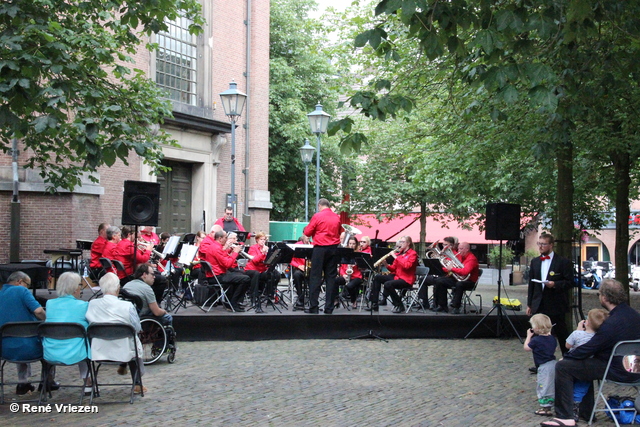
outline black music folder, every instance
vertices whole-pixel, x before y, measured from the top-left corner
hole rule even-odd
[[[424,265],[424,266],[429,268],[429,274],[431,275],[440,276],[444,276],[448,273],[445,273],[443,269],[439,259],[436,259],[426,258],[422,260]]]

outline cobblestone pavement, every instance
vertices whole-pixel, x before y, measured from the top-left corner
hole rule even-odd
[[[387,342],[364,340],[313,340],[234,342],[188,342],[180,344],[175,364],[169,365],[165,358],[148,368],[143,380],[148,390],[144,397],[137,397],[134,404],[101,405],[100,399],[126,397],[120,389],[105,391],[96,402],[98,414],[58,413],[53,403],[77,404],[78,392],[57,391],[51,400],[52,412],[43,414],[11,413],[9,404],[0,405],[0,426],[51,423],[68,426],[159,425],[188,424],[225,425],[317,426],[388,426],[536,426],[546,418],[536,416],[535,377],[527,372],[533,361],[517,340],[484,339],[480,340],[431,340],[394,340]],[[58,380],[77,381],[77,368],[69,367],[58,370]],[[115,376],[115,367],[109,366],[102,369],[103,381]],[[600,426],[614,425],[601,417]],[[11,366],[7,368],[11,377],[15,377],[15,369]],[[13,387],[7,396],[14,400]]]

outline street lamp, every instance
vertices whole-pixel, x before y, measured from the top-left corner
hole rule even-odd
[[[229,89],[221,93],[220,94],[221,100],[225,113],[231,122],[231,203],[235,217],[236,213],[235,180],[235,133],[236,123],[242,113],[246,101],[247,95],[237,90],[237,85],[234,80],[229,84]]]
[[[316,176],[316,210],[319,201],[320,189],[320,163],[321,143],[320,134],[326,132],[329,121],[331,117],[328,113],[323,112],[322,105],[318,103],[316,106],[316,110],[308,114],[307,114],[311,128],[311,132],[316,134],[317,138]]]
[[[301,159],[305,165],[305,221],[307,222],[309,221],[308,212],[308,167],[312,160],[315,148],[309,144],[309,140],[305,138],[305,145],[300,148]]]

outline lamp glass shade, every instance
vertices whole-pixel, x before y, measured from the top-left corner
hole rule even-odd
[[[314,154],[316,150],[316,148],[311,145],[310,145],[308,140],[305,140],[305,145],[301,147],[300,148],[301,160],[302,158],[303,163],[307,164],[311,163]]]
[[[241,115],[246,101],[247,95],[237,90],[237,84],[231,81],[229,89],[221,93],[220,94],[222,104],[224,109],[225,115],[232,117],[239,116]]]
[[[316,104],[316,110],[311,113],[307,114],[311,128],[311,132],[317,134],[325,133],[331,116],[327,113],[322,110],[322,104]]]

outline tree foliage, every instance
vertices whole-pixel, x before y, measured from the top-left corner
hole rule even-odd
[[[271,213],[271,220],[285,220],[304,219],[304,185],[305,169],[301,159],[299,149],[307,138],[314,147],[317,139],[310,132],[307,114],[313,111],[317,103],[323,103],[323,109],[331,114],[335,108],[335,71],[322,47],[327,38],[321,22],[309,17],[309,12],[316,8],[316,0],[273,0],[271,5],[270,62],[270,87],[269,186],[274,207]],[[341,167],[336,147],[323,134],[321,162],[321,196],[337,201],[339,197],[339,179],[334,172]],[[315,159],[309,167],[310,216],[315,210]]]
[[[10,148],[12,138],[21,139],[29,158],[27,167],[40,168],[41,174],[53,192],[57,187],[71,190],[79,184],[81,173],[93,171],[101,165],[111,166],[118,158],[126,163],[131,150],[155,167],[162,156],[160,145],[171,143],[170,137],[161,130],[156,136],[152,128],[171,114],[171,103],[161,99],[162,93],[135,64],[131,55],[144,48],[145,37],[167,28],[165,21],[175,19],[181,14],[192,20],[191,32],[198,33],[203,23],[198,0],[142,0],[134,2],[115,0],[107,2],[92,0],[73,2],[61,0],[8,0],[0,3],[0,146],[6,153]]]
[[[479,170],[495,184],[508,184],[508,163],[515,169],[519,160],[538,171],[543,181],[550,176],[557,182],[554,192],[537,201],[541,212],[546,212],[564,244],[570,242],[575,220],[595,226],[602,222],[594,210],[603,208],[604,195],[615,201],[619,222],[626,226],[629,190],[638,184],[629,186],[636,175],[638,151],[636,124],[632,117],[638,101],[638,75],[635,65],[639,57],[640,23],[638,2],[581,0],[488,1],[376,0],[375,18],[365,23],[353,40],[355,48],[366,50],[389,63],[408,64],[411,58],[430,72],[421,74],[441,82],[448,78],[452,97],[467,103],[465,111],[474,113],[474,124],[459,122],[454,127],[446,126],[444,131],[460,139],[447,146],[448,153],[458,153],[456,146],[463,142],[468,157],[466,174]],[[359,110],[366,116],[383,120],[408,117],[417,108],[430,80],[418,77],[405,65],[403,74],[375,76],[350,98],[350,106]],[[527,204],[518,185],[496,186],[484,196],[472,177],[470,198],[488,197]],[[628,238],[621,229],[618,236],[617,265],[626,265],[626,245]],[[332,130],[353,133],[353,119],[347,118],[334,124]],[[493,153],[494,170],[482,168],[482,152]],[[528,200],[535,200],[537,186],[528,180]],[[502,146],[504,156],[490,149],[496,145]],[[449,157],[465,165],[465,157]],[[408,43],[418,48],[408,52]],[[478,113],[492,119],[487,123]],[[502,180],[493,171],[505,174]]]

